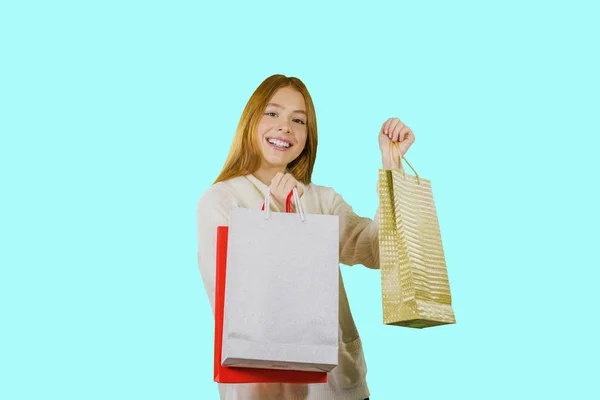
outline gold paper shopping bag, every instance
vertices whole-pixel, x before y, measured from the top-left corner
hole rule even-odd
[[[438,220],[433,197],[431,182],[419,176],[409,163],[404,159],[416,175],[406,174],[401,165],[393,166],[391,170],[379,170],[379,240],[382,286],[383,319],[385,324],[419,328],[455,323],[447,271]]]

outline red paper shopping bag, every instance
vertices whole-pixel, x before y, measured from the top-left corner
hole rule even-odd
[[[228,237],[228,227],[220,225],[217,229],[216,271],[215,306],[215,329],[214,352],[214,381],[221,383],[321,383],[327,382],[327,372],[316,372],[251,368],[229,367],[221,366],[224,307],[224,300],[226,276],[226,264]]]

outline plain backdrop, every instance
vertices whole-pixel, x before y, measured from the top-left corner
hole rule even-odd
[[[413,129],[417,140],[406,156],[420,175],[432,181],[458,324],[421,330],[382,325],[380,271],[341,266],[352,309],[364,344],[372,399],[541,399],[600,398],[598,378],[599,187],[599,10],[596,2],[571,1],[225,2],[179,1],[1,1],[0,16],[0,399],[114,399],[219,399],[216,384],[212,382],[213,319],[196,262],[196,203],[221,169],[243,108],[256,86],[273,73],[302,78],[312,95],[318,115],[319,147],[313,182],[335,188],[358,214],[372,218],[377,206],[376,183],[380,159],[376,136],[384,120],[397,116]]]

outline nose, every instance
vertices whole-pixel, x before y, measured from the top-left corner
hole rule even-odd
[[[278,129],[280,131],[284,131],[288,133],[290,132],[289,124],[286,122],[282,122],[284,123],[281,123]]]

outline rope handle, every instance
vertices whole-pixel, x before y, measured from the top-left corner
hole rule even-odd
[[[416,177],[417,183],[418,185],[420,182],[419,177],[417,172],[416,171],[408,161],[401,153],[401,151],[398,143],[393,141],[391,142],[390,151],[390,158],[392,166],[393,167],[395,166],[401,170],[405,177],[405,171],[402,165],[402,160],[404,160],[414,173]],[[393,148],[396,147],[401,157],[399,164],[396,164],[393,155]]]
[[[291,203],[293,195],[293,189],[288,195],[286,199],[286,213],[291,213]],[[265,209],[265,203],[263,202],[261,210],[264,211]]]
[[[297,189],[295,186],[292,191],[288,195],[286,199],[286,213],[291,213],[291,202],[293,198],[296,205],[296,209],[301,218],[302,221],[305,221],[305,216],[304,211],[301,204]],[[261,210],[265,211],[265,219],[268,219],[270,215],[270,203],[271,193],[270,186],[268,192],[265,197],[265,201],[262,205]]]

